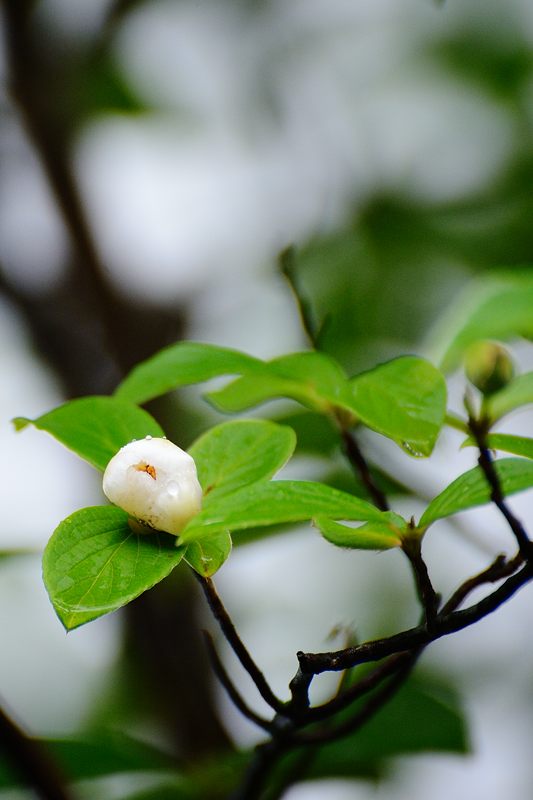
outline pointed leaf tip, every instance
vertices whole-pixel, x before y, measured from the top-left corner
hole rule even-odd
[[[114,506],[98,506],[79,510],[59,524],[43,553],[43,577],[50,599],[59,618],[66,629],[71,630],[123,606],[164,578],[182,560],[184,549],[175,547],[175,537],[161,533],[135,534],[128,523],[128,515]]]

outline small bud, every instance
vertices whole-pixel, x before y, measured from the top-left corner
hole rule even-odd
[[[200,511],[202,494],[193,458],[176,445],[164,438],[147,437],[138,441],[133,441],[122,448],[109,462],[103,476],[103,491],[110,501],[138,520],[158,530],[179,535],[190,519]]]
[[[508,350],[497,342],[489,341],[478,341],[470,346],[466,353],[464,362],[466,375],[470,382],[475,386],[486,396],[491,395],[503,388],[511,381],[514,375],[514,365]]]

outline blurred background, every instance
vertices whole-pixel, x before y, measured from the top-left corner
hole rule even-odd
[[[277,253],[292,242],[296,246],[298,278],[318,320],[330,315],[322,346],[353,373],[401,353],[431,354],[432,331],[473,277],[497,268],[514,269],[530,262],[533,248],[533,9],[529,0],[446,0],[114,0],[4,0],[2,7],[0,154],[0,436],[5,469],[0,548],[40,550],[59,521],[80,506],[102,503],[98,475],[37,430],[15,435],[8,420],[17,415],[35,417],[69,397],[110,392],[132,364],[182,337],[229,346],[266,358],[307,347],[293,298],[277,266]],[[119,613],[65,635],[42,588],[39,556],[22,556],[0,560],[0,693],[7,708],[34,734],[61,735],[82,730],[118,729],[194,757],[211,754],[229,737],[243,746],[260,740],[213,685],[198,638],[204,608],[182,574]],[[529,747],[533,730],[533,654],[527,589],[489,621],[431,648],[421,665],[463,695],[472,754],[412,756],[392,762],[379,782],[340,780],[296,785],[287,796],[292,800],[485,796],[486,800],[527,797],[533,776]],[[408,571],[397,555],[351,554],[335,550],[307,529],[238,547],[216,582],[245,640],[278,691],[285,696],[298,650],[325,649],[333,626],[350,626],[367,639],[411,624],[417,612]],[[445,591],[511,545],[499,518],[486,508],[438,525],[426,545],[438,589]],[[462,437],[450,431],[428,462],[415,461],[373,436],[364,442],[372,461],[410,487],[415,496],[395,495],[395,509],[414,515],[456,475],[474,463],[475,453],[457,450]],[[189,389],[150,406],[171,437],[183,446],[220,417],[200,399],[201,390]],[[350,486],[340,453],[319,457],[304,442],[290,474]],[[127,777],[80,785],[80,797],[133,798]],[[510,420],[508,430],[533,435],[533,418],[527,412]],[[514,342],[514,354],[522,369],[533,368],[531,345]],[[459,373],[451,377],[451,405],[460,411],[464,381]],[[512,506],[533,523],[531,508],[521,495]],[[295,409],[279,403],[263,411],[281,418]],[[6,800],[31,796],[11,789],[0,794]]]

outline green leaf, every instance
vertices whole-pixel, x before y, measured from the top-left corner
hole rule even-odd
[[[62,771],[69,781],[87,780],[124,772],[171,771],[176,767],[175,758],[151,745],[139,741],[119,732],[99,731],[99,732],[71,738],[48,738],[36,740],[60,766]],[[22,786],[24,782],[18,773],[11,769],[7,759],[0,757],[0,790]]]
[[[441,493],[435,497],[426,509],[419,522],[419,528],[427,528],[432,522],[470,508],[489,503],[491,499],[491,490],[485,476],[480,467],[475,467],[457,478]],[[527,489],[533,486],[533,463],[525,459],[515,458],[497,460],[494,464],[504,495],[510,495]]]
[[[349,527],[324,517],[317,517],[313,521],[326,540],[337,546],[354,549],[384,550],[400,546],[402,542],[402,535],[407,529],[407,524],[403,518],[391,512],[383,512],[381,520],[374,520],[357,527]]]
[[[13,421],[16,429],[20,430],[30,424],[53,435],[60,442],[97,468],[103,470],[109,461],[121,447],[136,438],[140,439],[147,435],[161,437],[165,433],[149,413],[127,401],[105,396],[91,396],[70,401],[34,420],[19,417]]]
[[[519,336],[533,337],[533,270],[530,266],[505,272],[497,272],[485,275],[469,283],[461,297],[455,301],[449,313],[445,315],[433,334],[432,351],[437,354],[442,371],[448,372],[458,366],[466,349],[472,343],[481,339],[506,339]]]
[[[269,421],[261,420],[237,420],[220,424],[206,432],[195,442],[189,450],[190,455],[194,458],[200,483],[210,502],[214,498],[231,492],[245,485],[270,478],[287,462],[295,448],[296,438],[292,429]]]
[[[206,795],[202,795],[189,777],[185,778],[179,777],[173,780],[169,780],[165,775],[165,782],[149,789],[138,791],[134,789],[132,794],[128,791],[127,795],[122,795],[117,800],[201,800]]]
[[[533,372],[529,372],[518,376],[513,380],[504,388],[487,399],[486,404],[486,411],[492,420],[497,420],[512,411],[527,404],[533,403]]]
[[[210,393],[206,396],[216,408],[224,412],[233,413],[245,410],[270,400],[282,397],[296,400],[312,410],[327,412],[345,390],[346,378],[339,364],[327,355],[317,352],[311,351],[292,354],[278,358],[266,363],[262,374],[245,375],[233,381],[223,389]]]
[[[429,362],[419,357],[405,356],[393,360],[352,378],[346,399],[348,408],[354,412],[366,426],[402,445],[411,455],[429,455],[432,451],[444,421],[446,410],[446,386],[442,374]]]
[[[220,375],[240,374],[263,369],[263,362],[241,352],[208,344],[189,342],[180,342],[164,349],[134,368],[116,389],[115,396],[140,404],[179,387],[205,381]]]
[[[43,578],[52,603],[61,621],[68,631],[100,616],[118,609],[166,577],[183,557],[184,549],[175,547],[176,537],[162,533],[135,533],[129,526],[127,513],[113,506],[99,506],[79,510],[60,523],[48,543],[43,556]]]
[[[306,521],[318,516],[325,516],[335,519],[358,520],[380,520],[381,512],[368,502],[320,483],[301,481],[275,481],[252,484],[212,502],[193,518],[182,533],[179,539],[180,544],[188,543],[221,531],[233,531],[292,522]]]
[[[487,438],[487,444],[489,449],[502,451],[512,453],[516,455],[528,458],[533,459],[533,439],[509,434],[490,434]],[[470,436],[460,447],[471,446],[477,447],[477,443]]]
[[[362,766],[382,761],[387,758],[426,752],[441,752],[466,753],[469,749],[464,716],[458,700],[451,692],[446,692],[419,678],[411,678],[391,700],[357,732],[321,748],[314,759],[308,778],[345,777],[357,776]]]
[[[227,533],[221,533],[207,539],[193,542],[187,546],[184,559],[196,572],[204,577],[210,577],[217,572],[230,555],[232,547],[232,543],[231,536]]]
[[[317,455],[323,458],[329,455],[340,447],[340,440],[339,433],[332,424],[329,418],[319,413],[296,409],[292,413],[288,413],[276,418],[275,421],[279,424],[290,426],[296,434],[297,440],[296,453]]]
[[[320,476],[321,481],[332,487],[348,492],[368,500],[372,499],[370,494],[368,488],[360,478],[355,476],[347,466],[342,465],[332,470],[325,469],[324,474]],[[412,494],[412,491],[403,486],[397,482],[373,465],[369,465],[373,483],[387,496]],[[325,463],[325,467],[329,466]]]

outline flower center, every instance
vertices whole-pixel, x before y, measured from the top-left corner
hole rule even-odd
[[[156,480],[156,471],[155,467],[142,461],[134,465],[134,469],[138,471],[147,473],[152,479]]]

